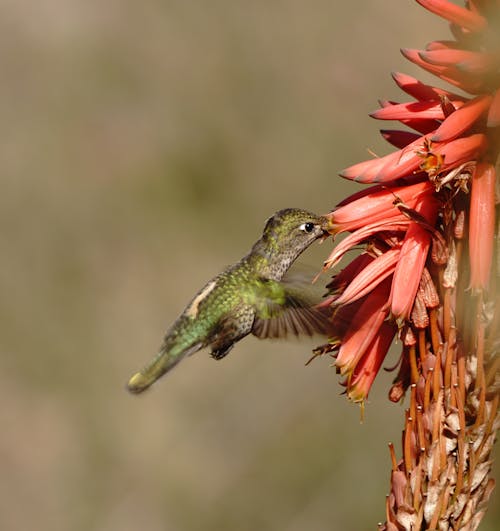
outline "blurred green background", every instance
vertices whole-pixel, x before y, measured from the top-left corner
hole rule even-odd
[[[0,154],[1,164],[0,367],[1,433],[0,530],[296,531],[365,530],[384,520],[384,502],[389,484],[389,440],[399,445],[403,408],[386,401],[389,376],[382,375],[373,390],[362,425],[358,406],[346,402],[327,358],[303,367],[316,341],[273,343],[247,338],[224,361],[216,362],[205,353],[192,357],[143,397],[130,396],[123,388],[128,376],[153,355],[167,326],[206,280],[245,254],[262,229],[265,219],[279,208],[296,206],[324,213],[354,187],[336,177],[338,170],[367,157],[367,147],[383,154],[389,150],[377,136],[378,124],[367,117],[379,98],[403,98],[390,79],[390,70],[416,71],[398,53],[399,46],[420,47],[433,38],[448,38],[447,25],[408,0],[353,2],[325,1],[107,1],[50,0],[43,2],[3,2],[0,6]],[[303,260],[318,268],[332,245],[330,241],[307,252]],[[500,513],[492,507],[483,529],[493,529]]]

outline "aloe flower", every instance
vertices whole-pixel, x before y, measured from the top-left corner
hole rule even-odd
[[[500,141],[500,2],[496,0],[468,0],[464,8],[446,0],[417,0],[424,8],[449,21],[454,40],[432,41],[424,50],[402,49],[403,56],[452,86],[450,90],[434,87],[402,73],[392,74],[396,83],[410,99],[401,103],[382,101],[372,118],[399,121],[407,129],[383,129],[382,135],[397,151],[353,165],[340,173],[343,177],[370,186],[342,201],[328,216],[331,234],[348,233],[327,258],[323,269],[335,271],[322,307],[330,310],[337,337],[316,350],[316,354],[331,353],[349,399],[364,404],[393,339],[397,338],[402,350],[393,385],[389,391],[389,400],[400,401],[409,393],[409,405],[405,413],[401,461],[391,444],[391,491],[386,501],[386,522],[382,529],[477,529],[493,488],[490,454],[500,420],[498,413],[500,317],[498,284],[500,280],[499,224],[497,202]],[[339,263],[353,248],[362,252],[341,270]]]

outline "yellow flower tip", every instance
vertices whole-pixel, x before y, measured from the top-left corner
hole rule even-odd
[[[365,418],[365,410],[366,398],[368,398],[362,394],[364,393],[357,393],[356,390],[348,390],[346,394],[347,394],[348,399],[356,404],[359,404],[360,410],[360,423],[363,423]]]
[[[347,393],[347,395],[348,399],[355,403],[360,403],[358,404],[363,405],[367,397],[363,390],[361,389],[357,386],[355,386],[348,388]]]
[[[333,221],[333,213],[329,213],[322,217],[322,229],[333,236],[338,232],[339,228],[338,224]]]

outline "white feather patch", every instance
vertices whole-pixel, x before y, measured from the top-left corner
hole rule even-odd
[[[198,308],[200,304],[216,286],[216,282],[217,281],[213,280],[206,285],[203,289],[193,300],[189,306],[186,311],[186,315],[192,318],[196,318],[198,313]]]

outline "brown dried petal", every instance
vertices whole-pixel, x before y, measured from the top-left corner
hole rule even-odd
[[[443,277],[443,288],[454,288],[457,280],[458,274],[457,261],[455,244],[453,240],[450,243],[449,248],[450,252],[447,265],[444,272]]]
[[[487,477],[490,471],[492,463],[491,461],[485,461],[487,462],[480,463],[476,465],[472,478],[471,486],[471,490],[474,491]]]
[[[454,237],[457,239],[463,239],[463,238],[465,234],[465,209],[464,211],[463,209],[458,212],[455,220],[453,234],[454,232]]]
[[[442,235],[439,232],[435,231],[432,234],[431,257],[432,261],[437,265],[446,265],[448,258],[448,252],[446,243]]]
[[[407,479],[405,473],[400,470],[396,470],[391,473],[392,492],[394,496],[396,507],[402,506],[405,502],[405,495],[407,484]]]
[[[421,292],[425,304],[427,308],[433,308],[438,307],[440,302],[439,297],[435,285],[429,272],[427,268],[424,268],[422,275],[421,280],[419,287],[419,292]]]
[[[424,506],[424,517],[427,523],[430,523],[436,511],[439,507],[439,500],[441,491],[441,487],[438,482],[436,482],[428,487],[426,500]]]
[[[397,522],[406,530],[415,529],[416,524],[417,516],[414,509],[410,507],[403,509],[399,509],[396,516],[397,518]]]
[[[426,306],[423,299],[423,295],[419,285],[419,290],[415,298],[411,314],[411,319],[415,327],[421,329],[426,329],[429,325],[429,317],[427,311]]]

